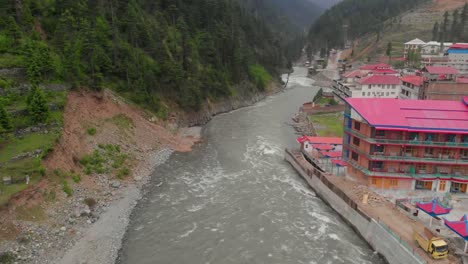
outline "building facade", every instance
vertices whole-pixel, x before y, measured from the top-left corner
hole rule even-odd
[[[397,76],[391,75],[371,75],[359,81],[352,93],[351,97],[354,98],[398,98],[401,91],[400,80]]]
[[[408,58],[410,51],[414,51],[421,50],[424,45],[427,43],[417,38],[403,44],[405,45],[404,46],[404,58]]]
[[[445,101],[347,98],[344,122],[343,158],[348,164],[348,174],[367,183],[370,187],[386,189],[402,189],[411,190],[420,189],[444,192],[467,192],[468,176],[468,96],[461,101]]]
[[[464,74],[468,73],[468,44],[464,43],[458,43],[451,46],[450,47],[447,52],[448,53],[449,65],[459,70],[460,73]]]
[[[401,78],[401,90],[400,97],[398,98],[405,99],[418,99],[419,97],[420,90],[423,85],[423,77],[421,76],[413,75],[409,75]]]

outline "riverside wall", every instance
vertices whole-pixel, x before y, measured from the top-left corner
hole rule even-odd
[[[292,166],[307,182],[320,198],[337,212],[362,238],[366,240],[371,247],[385,258],[390,264],[427,263],[424,259],[415,252],[411,250],[409,246],[395,234],[385,225],[377,220],[372,218],[362,211],[360,209],[356,202],[349,198],[344,192],[331,182],[327,180],[325,175],[316,170],[312,171],[301,166],[292,152],[286,150],[285,158]]]

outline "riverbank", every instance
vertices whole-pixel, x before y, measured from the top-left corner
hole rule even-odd
[[[415,243],[412,237],[413,230],[425,227],[421,222],[413,220],[407,215],[398,210],[393,204],[364,186],[356,182],[342,177],[338,177],[327,173],[322,173],[315,169],[304,158],[299,150],[286,150],[285,158],[304,179],[322,200],[342,216],[345,221],[354,228],[356,232],[366,240],[372,248],[383,256],[390,264],[423,263],[458,263],[458,260],[452,255],[447,259],[435,260],[431,258],[419,247]],[[364,194],[368,195],[367,203],[362,203]]]
[[[213,104],[196,113],[191,113],[176,120],[176,125],[165,125],[170,128],[177,129],[177,133],[153,123],[152,118],[145,113],[134,109],[112,93],[107,93],[102,97],[85,95],[74,92],[67,106],[68,114],[74,117],[67,116],[63,136],[54,152],[46,161],[49,170],[54,171],[58,168],[74,171],[81,171],[80,165],[76,162],[77,158],[102,145],[109,144],[121,146],[122,152],[132,158],[132,177],[121,180],[105,174],[81,176],[80,183],[70,183],[74,194],[70,197],[61,192],[61,187],[49,179],[44,181],[40,186],[33,186],[10,206],[9,210],[1,215],[3,225],[0,229],[11,226],[11,235],[0,240],[0,253],[18,263],[115,263],[133,208],[142,197],[142,190],[157,167],[168,159],[173,151],[190,151],[193,145],[201,141],[202,126],[184,127],[188,125],[206,124],[215,115],[254,104],[268,96],[281,90],[281,86],[275,84],[270,87],[266,93],[256,94],[250,98],[240,97]],[[28,219],[13,219],[20,207],[30,212],[38,210],[41,217],[32,216]],[[88,127],[94,127],[98,134],[92,136],[87,134]],[[53,202],[47,199],[52,190],[54,194]],[[32,198],[38,201],[32,203]]]

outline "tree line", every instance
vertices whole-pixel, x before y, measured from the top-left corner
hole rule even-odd
[[[436,21],[434,24],[432,32],[432,39],[439,42],[464,42],[468,41],[468,29],[467,25],[468,19],[468,4],[465,3],[464,7],[460,10],[456,9],[450,15],[447,10],[444,14],[442,22]]]
[[[257,81],[266,77],[255,74],[276,74],[278,68],[287,66],[287,62],[280,35],[275,33],[262,19],[254,16],[236,0],[98,0],[94,1],[82,0],[0,0],[0,54],[8,54],[21,57],[27,70],[29,80],[34,88],[45,81],[60,81],[72,83],[75,87],[86,86],[98,90],[104,87],[111,87],[128,96],[134,101],[160,113],[167,110],[166,101],[174,102],[184,109],[198,109],[208,99],[214,100],[242,93],[259,91],[266,87]],[[240,85],[250,82],[254,85]],[[265,70],[258,71],[259,66]]]
[[[343,0],[343,1],[329,9],[317,19],[310,29],[309,33],[310,51],[328,50],[332,48],[343,47],[345,44],[345,35],[349,41],[358,38],[369,33],[377,33],[381,32],[384,22],[389,19],[395,17],[403,12],[411,9],[428,0]]]

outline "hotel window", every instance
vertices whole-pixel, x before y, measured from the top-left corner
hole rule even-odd
[[[455,143],[456,141],[456,135],[454,134],[450,134],[446,135],[446,141],[449,142]]]
[[[353,137],[353,144],[357,146],[361,145],[360,144],[360,139],[356,137]]]
[[[409,135],[409,140],[418,141],[418,133],[416,132],[411,132]]]
[[[468,135],[464,135],[462,140],[463,140],[464,143],[468,143]]]
[[[384,151],[384,146],[382,145],[375,145],[374,148],[374,152],[383,153]]]
[[[376,130],[376,132],[375,136],[378,137],[385,137],[385,130]]]
[[[465,158],[468,158],[468,149],[463,149],[459,152],[461,152],[461,156]]]
[[[407,146],[405,150],[406,156],[412,156],[414,149],[413,147],[409,146],[408,148]]]
[[[445,191],[446,186],[446,182],[447,181],[441,180],[439,184],[439,191]]]
[[[360,131],[360,123],[358,121],[354,121],[354,128],[359,131]]]
[[[431,133],[427,133],[426,136],[426,141],[433,141],[435,138],[435,134]]]
[[[357,153],[356,152],[352,152],[351,157],[353,160],[358,161],[359,157]]]
[[[434,148],[425,148],[425,154],[431,156],[434,154]]]
[[[378,184],[377,183],[377,179],[373,178],[371,180],[371,184],[374,185]]]
[[[394,179],[391,179],[390,182],[390,186],[397,186],[398,184],[398,180]]]
[[[362,92],[362,96],[365,96],[365,92]]]

